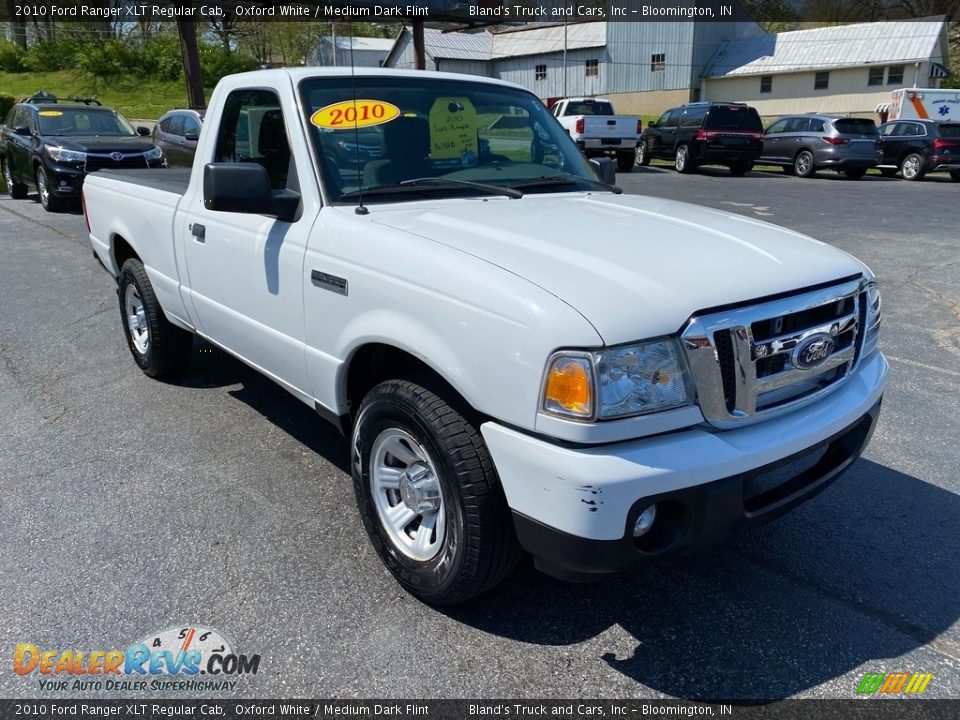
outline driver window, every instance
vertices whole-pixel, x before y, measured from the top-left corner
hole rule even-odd
[[[767,134],[776,134],[784,132],[786,126],[788,122],[788,119],[781,119],[772,124],[766,131]]]
[[[295,172],[291,172],[292,158],[287,138],[279,97],[271,90],[234,90],[226,99],[218,132],[214,160],[218,162],[255,162],[266,168],[272,189],[296,188]]]

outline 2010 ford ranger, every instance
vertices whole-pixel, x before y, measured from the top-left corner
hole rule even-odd
[[[662,199],[621,194],[599,180],[570,137],[533,94],[509,83],[441,73],[308,69],[262,71],[223,78],[213,95],[192,170],[100,172],[85,180],[85,209],[94,253],[117,279],[122,323],[133,358],[150,377],[183,371],[196,333],[262,372],[349,434],[357,505],[372,544],[402,586],[428,602],[453,604],[501,582],[525,549],[547,573],[571,580],[587,579],[721,540],[742,528],[774,518],[822,490],[859,456],[874,428],[889,367],[877,347],[881,298],[869,268],[847,254],[808,237],[752,219]],[[379,152],[348,151],[361,131],[379,133]]]

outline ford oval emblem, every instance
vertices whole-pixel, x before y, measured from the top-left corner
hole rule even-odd
[[[806,370],[815,368],[823,364],[833,352],[835,347],[835,339],[829,334],[818,334],[807,338],[796,347],[792,354],[792,361],[795,367]]]
[[[118,152],[114,152],[110,154],[111,159],[112,159],[117,162],[122,161],[123,157],[122,153]]]

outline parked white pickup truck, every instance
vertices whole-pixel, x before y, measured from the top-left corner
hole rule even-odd
[[[750,218],[651,197],[622,195],[598,180],[570,137],[533,94],[509,83],[442,73],[303,68],[226,76],[212,96],[192,170],[98,172],[84,182],[85,211],[95,254],[117,281],[122,325],[135,362],[153,378],[185,370],[195,333],[267,375],[349,435],[357,504],[372,544],[401,585],[432,604],[462,602],[506,578],[525,549],[543,571],[568,580],[588,579],[720,541],[743,528],[772,519],[821,491],[859,456],[874,428],[889,366],[877,348],[881,313],[878,289],[867,266],[822,242]],[[345,140],[358,133],[355,124],[380,133],[380,152],[344,161]],[[490,116],[526,117],[500,132]]]
[[[634,116],[616,116],[610,99],[583,97],[562,99],[553,105],[551,111],[578,146],[589,157],[609,156],[616,159],[619,172],[629,172],[634,166],[637,143],[642,132],[642,121]]]

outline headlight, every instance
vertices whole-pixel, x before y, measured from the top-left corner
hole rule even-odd
[[[86,161],[87,157],[87,153],[54,146],[46,146],[46,151],[53,160],[57,162],[72,162],[81,163]]]
[[[629,345],[587,352],[559,351],[551,357],[544,381],[542,411],[570,418],[607,420],[653,412],[689,404],[693,398],[692,380],[678,343],[670,337]]]
[[[163,154],[161,148],[155,147],[150,150],[146,151],[144,154],[145,159],[148,161],[158,160],[163,158]]]
[[[871,282],[868,286],[866,296],[867,301],[866,316],[866,332],[864,340],[863,352],[864,356],[875,348],[878,342],[882,317],[882,304],[880,291],[878,286],[875,282]]]

